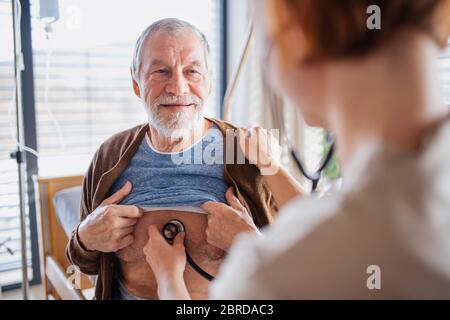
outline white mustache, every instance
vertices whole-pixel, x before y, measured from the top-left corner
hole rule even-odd
[[[181,96],[166,95],[158,97],[154,102],[154,105],[188,105],[193,104],[197,106],[201,104],[201,99],[195,96],[191,95],[185,96]]]

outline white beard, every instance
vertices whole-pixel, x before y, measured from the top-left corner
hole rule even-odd
[[[146,105],[145,108],[147,114],[149,125],[155,129],[158,133],[167,138],[178,139],[187,136],[200,126],[202,125],[203,115],[203,106],[199,105],[193,107],[189,107],[189,110],[173,113],[166,115],[164,111],[160,111],[162,107],[150,107]]]

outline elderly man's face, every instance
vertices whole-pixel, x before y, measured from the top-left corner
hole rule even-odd
[[[141,98],[146,106],[149,122],[157,131],[165,136],[176,138],[185,134],[201,123],[204,106],[211,91],[211,82],[206,63],[206,53],[203,44],[197,35],[189,29],[173,35],[163,31],[159,31],[150,36],[144,43],[141,54],[141,68],[138,76],[139,84],[133,81],[135,93]]]

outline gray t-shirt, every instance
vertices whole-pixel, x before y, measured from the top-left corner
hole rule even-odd
[[[155,150],[147,136],[142,141],[137,151],[131,160],[127,168],[115,182],[110,191],[110,195],[122,187],[128,179],[132,184],[132,192],[120,203],[124,205],[137,205],[146,211],[163,210],[161,209],[171,210],[188,211],[200,213],[205,213],[199,206],[205,202],[210,201],[226,203],[225,194],[228,187],[223,176],[224,169],[223,160],[223,136],[220,130],[214,125],[207,132],[203,138],[184,151],[172,153],[165,153]]]

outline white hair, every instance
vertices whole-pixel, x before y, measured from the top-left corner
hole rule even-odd
[[[212,74],[212,69],[210,61],[210,46],[205,35],[196,27],[190,23],[179,19],[173,18],[166,18],[157,21],[153,23],[144,30],[138,39],[135,45],[134,49],[132,65],[132,75],[134,80],[139,83],[139,73],[141,65],[141,54],[142,48],[145,42],[150,36],[158,31],[162,30],[169,34],[176,35],[183,31],[189,30],[195,33],[201,41],[204,47],[204,52],[206,67],[209,73]]]

